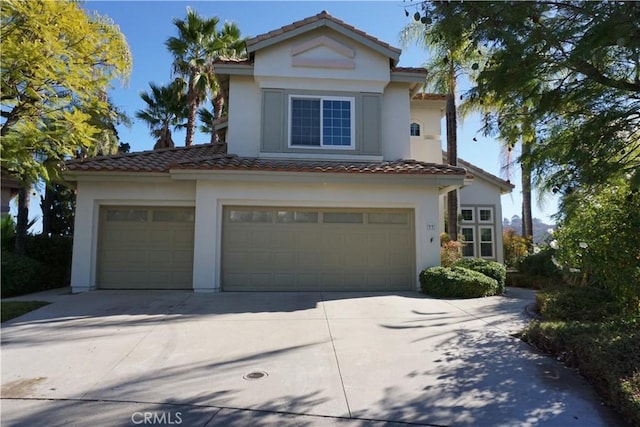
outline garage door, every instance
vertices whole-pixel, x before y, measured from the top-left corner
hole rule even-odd
[[[350,209],[312,209],[245,207],[224,207],[222,254],[222,288],[228,291],[307,291],[330,290],[414,290],[415,276],[415,252],[412,210]]]
[[[192,289],[194,226],[194,208],[136,207],[102,207],[101,212],[101,225],[99,242],[98,287],[104,289]]]

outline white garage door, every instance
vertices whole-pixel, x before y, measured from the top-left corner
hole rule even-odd
[[[194,226],[194,208],[146,207],[102,207],[101,212],[101,223],[99,243],[98,287],[104,289],[192,289]]]
[[[248,207],[224,207],[222,254],[222,288],[227,291],[308,291],[331,290],[410,290],[415,288],[415,253],[413,212],[409,210],[357,209],[315,209]]]

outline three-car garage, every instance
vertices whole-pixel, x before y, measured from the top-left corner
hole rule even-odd
[[[222,291],[355,291],[412,290],[415,282],[414,212],[409,209],[373,209],[245,206],[224,206],[222,210],[220,254],[220,282]],[[193,273],[195,212],[194,207],[103,206],[100,210],[100,222],[98,246],[97,287],[103,289],[192,289]],[[210,230],[211,240],[215,239],[215,230]],[[216,265],[216,260],[211,259],[211,266]]]

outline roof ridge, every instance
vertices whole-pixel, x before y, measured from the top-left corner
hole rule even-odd
[[[401,53],[401,49],[395,47],[386,42],[359,29],[332,15],[323,9],[320,13],[298,20],[275,29],[255,36],[247,39],[245,43],[248,48],[253,45],[270,38],[322,20],[327,20],[339,25],[352,32],[360,36],[364,37],[386,49],[391,50],[399,55]]]

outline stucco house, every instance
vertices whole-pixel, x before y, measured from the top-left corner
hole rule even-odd
[[[71,161],[67,163],[67,177],[78,185],[71,286],[75,292],[97,289],[190,289],[201,292],[233,291],[414,290],[418,285],[418,274],[423,268],[439,264],[442,199],[447,192],[461,187],[462,218],[478,237],[475,255],[501,259],[500,191],[510,191],[509,184],[466,163],[458,167],[443,165],[440,130],[445,97],[423,93],[425,69],[396,67],[401,51],[323,12],[246,41],[248,60],[216,62],[215,73],[228,98],[225,142]],[[492,242],[482,242],[483,227],[492,227]],[[466,185],[473,189],[467,197]]]

